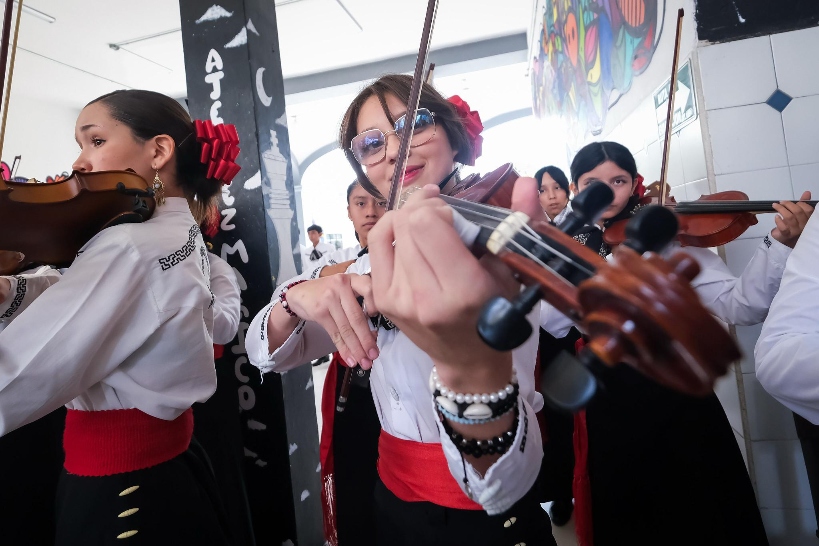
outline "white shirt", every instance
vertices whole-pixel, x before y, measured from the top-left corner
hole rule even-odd
[[[104,230],[86,244],[60,281],[46,290],[0,334],[0,436],[37,419],[63,405],[78,410],[138,409],[157,418],[173,420],[194,403],[206,401],[215,391],[216,381],[212,344],[214,295],[210,292],[207,250],[185,199],[169,198],[146,223],[118,225]]]
[[[701,271],[691,284],[699,296],[703,304],[713,315],[730,324],[739,325],[750,325],[762,322],[767,315],[771,302],[778,291],[785,265],[791,252],[790,248],[769,236],[762,241],[740,277],[735,277],[717,254],[706,248],[682,247],[674,243],[662,254],[667,257],[676,252],[684,252],[695,258],[701,267]],[[549,305],[542,304],[541,322],[549,322],[551,328],[543,327],[557,337],[564,337],[574,324]],[[607,259],[616,259],[613,253]]]
[[[779,292],[774,299],[755,348],[756,374],[759,381],[768,392],[787,407],[815,424],[819,424],[819,215],[814,214],[808,222],[787,263]]]
[[[320,241],[314,248],[311,243],[303,248],[303,258],[306,263],[314,264],[319,260],[313,260],[311,256],[314,250],[318,251],[321,255],[320,259],[326,254],[337,250],[335,246],[325,243]],[[303,268],[307,268],[306,264]]]
[[[0,332],[25,309],[41,294],[49,287],[58,281],[61,275],[59,271],[47,266],[42,266],[24,272],[18,275],[2,277],[10,281],[10,288],[9,297],[4,301],[0,301]]]
[[[461,455],[444,432],[435,412],[429,382],[433,361],[400,331],[380,329],[377,340],[380,356],[375,360],[370,379],[371,390],[381,425],[386,432],[399,438],[426,443],[442,443],[451,473],[463,488],[463,467]],[[507,510],[531,488],[539,472],[542,455],[542,443],[535,413],[543,407],[543,397],[534,389],[534,373],[538,344],[537,336],[533,336],[512,354],[520,386],[520,419],[514,445],[481,477],[470,464],[466,464],[470,486],[475,500],[490,514],[498,514]],[[258,313],[251,324],[246,337],[246,348],[250,362],[265,372],[271,371],[284,372],[335,350],[333,343],[322,327],[316,323],[302,321],[281,347],[269,355],[266,326],[270,310],[280,303],[281,286],[274,295],[272,302]],[[364,255],[348,268],[347,273],[363,274],[369,271],[369,255]],[[314,278],[311,270],[282,284],[286,285],[300,278]],[[534,325],[537,311],[529,319]],[[525,438],[525,449],[520,449]]]
[[[224,260],[209,251],[207,255],[210,263],[210,284],[211,290],[215,297],[213,309],[213,344],[224,345],[230,343],[235,337],[238,332],[241,312],[241,297],[236,275],[232,267]]]
[[[362,249],[359,243],[355,246],[332,251],[325,254],[318,260],[303,262],[302,266],[303,273],[297,277],[288,281],[288,283],[301,279],[312,279],[319,278],[320,272],[325,266],[334,265],[348,261],[357,259],[359,253]]]

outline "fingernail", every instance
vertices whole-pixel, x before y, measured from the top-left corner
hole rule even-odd
[[[362,359],[361,364],[362,368],[367,369],[371,368],[373,366],[373,362],[370,360],[366,358]]]
[[[348,366],[352,368],[356,366],[357,364],[356,360],[352,357],[348,357],[346,360]]]
[[[379,351],[376,349],[374,348],[369,350],[368,355],[372,360],[375,360],[379,355]]]

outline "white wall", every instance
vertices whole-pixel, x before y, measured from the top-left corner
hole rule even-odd
[[[72,170],[72,164],[79,154],[79,148],[74,138],[74,125],[80,110],[64,105],[44,102],[12,91],[4,143],[1,159],[11,166],[15,155],[22,155],[17,175],[44,181],[46,177]],[[51,84],[44,80],[44,85]]]

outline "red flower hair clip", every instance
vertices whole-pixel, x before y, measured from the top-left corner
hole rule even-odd
[[[207,166],[207,178],[212,178],[221,181],[224,185],[229,185],[241,167],[234,162],[240,151],[238,133],[234,124],[223,124],[215,125],[209,120],[205,121],[194,120],[197,141],[201,144],[201,150],[200,161]]]
[[[638,183],[634,187],[633,195],[639,196],[641,199],[644,196],[646,189],[643,184],[644,180],[644,177],[638,173],[634,180]]]
[[[479,112],[471,110],[469,104],[463,100],[457,95],[452,95],[448,100],[455,108],[462,123],[473,145],[473,151],[472,156],[464,163],[471,166],[475,164],[475,160],[481,155],[483,138],[480,134],[484,128],[482,124]]]

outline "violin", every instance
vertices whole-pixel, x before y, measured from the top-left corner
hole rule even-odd
[[[74,171],[67,179],[50,184],[22,183],[0,180],[0,249],[9,252],[22,253],[27,261],[58,266],[68,266],[87,242],[103,229],[117,224],[141,222],[150,218],[155,209],[154,193],[148,182],[132,171],[105,171],[86,173]]]
[[[594,183],[575,198],[572,212],[559,229],[542,220],[530,225],[526,214],[510,211],[512,187],[518,176],[508,164],[482,178],[471,177],[457,184],[449,196],[440,197],[453,208],[455,225],[463,240],[476,254],[491,252],[503,261],[525,287],[515,302],[498,297],[487,302],[478,324],[478,334],[491,348],[508,352],[526,341],[534,332],[526,316],[542,299],[572,319],[587,334],[589,342],[574,361],[556,370],[546,388],[554,402],[570,410],[581,409],[596,391],[596,376],[602,368],[625,362],[661,384],[692,395],[704,395],[712,391],[714,383],[740,355],[736,343],[702,304],[689,282],[699,273],[699,264],[689,256],[681,253],[666,261],[655,252],[675,237],[678,227],[675,216],[663,207],[645,207],[629,224],[626,241],[616,250],[614,263],[610,263],[571,237],[587,223],[594,223],[615,198],[612,190],[603,183]],[[405,118],[413,121],[418,107],[429,35],[438,0],[429,0],[423,35]],[[403,129],[388,201],[388,210],[396,209],[414,124],[406,123]],[[349,390],[352,368],[347,368],[337,409],[341,412]]]
[[[678,215],[679,229],[676,239],[681,245],[708,248],[726,244],[738,238],[750,227],[758,223],[756,214],[775,213],[772,205],[779,201],[750,201],[747,195],[740,191],[726,191],[702,196],[694,201],[678,202],[671,196],[661,199],[654,190],[657,185],[652,184],[637,206],[658,205],[666,207]],[[625,238],[627,219],[612,223],[603,233],[603,240],[612,247],[621,244]],[[815,207],[818,201],[800,201]]]
[[[637,208],[652,205],[659,205],[668,208],[678,215],[679,229],[676,239],[683,246],[701,247],[705,248],[723,245],[738,238],[750,227],[758,223],[755,214],[776,212],[771,205],[780,201],[750,201],[745,193],[738,191],[727,191],[701,196],[698,200],[678,203],[669,194],[667,179],[670,145],[673,126],[673,116],[679,57],[680,40],[684,10],[679,9],[672,67],[661,172],[661,180],[649,186],[649,190],[638,202]],[[625,239],[625,232],[628,219],[616,221],[606,227],[603,236],[604,242],[612,247],[621,244]],[[806,201],[812,206],[816,206],[817,201]]]

